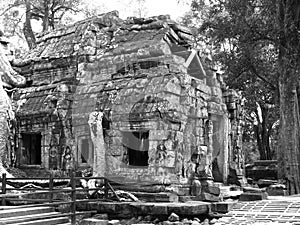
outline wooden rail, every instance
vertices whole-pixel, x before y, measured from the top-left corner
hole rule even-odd
[[[83,212],[76,212],[76,203],[88,202],[92,202],[99,201],[99,199],[76,199],[76,192],[80,191],[81,192],[99,191],[100,190],[104,192],[103,200],[108,199],[109,191],[111,191],[116,197],[119,201],[119,198],[110,184],[108,180],[104,177],[76,177],[72,172],[69,178],[54,178],[52,173],[48,178],[7,178],[6,174],[2,174],[1,182],[2,184],[0,196],[2,205],[6,205],[6,201],[23,201],[35,203],[30,205],[24,205],[24,207],[35,206],[57,206],[63,204],[70,204],[70,213],[65,214],[71,217],[71,225],[76,224],[76,215],[87,213],[91,213],[91,211]],[[8,187],[8,183],[13,183],[25,181],[33,181],[35,180],[44,180],[49,184],[47,188],[40,189],[28,188],[12,188]],[[12,198],[21,195],[19,194],[11,194],[7,192],[12,190],[23,191],[34,191],[28,194],[34,195],[35,194],[48,194],[49,198],[45,199],[25,198]],[[80,188],[80,189],[76,187],[76,181],[81,180],[93,180],[102,181],[102,187],[90,188]],[[55,180],[68,182],[71,187],[70,189],[54,189]],[[58,193],[70,193],[71,201],[61,201],[54,198],[54,194]],[[27,195],[28,193],[23,194]]]

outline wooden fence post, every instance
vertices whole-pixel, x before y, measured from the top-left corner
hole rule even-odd
[[[53,186],[54,186],[53,182],[54,178],[53,180],[53,174],[51,171],[49,178],[49,202],[52,203],[53,201]]]
[[[71,224],[74,225],[76,224],[76,184],[74,172],[71,172],[71,176],[70,179],[72,191],[71,192],[71,202],[72,200],[71,205]]]
[[[2,176],[2,189],[1,187],[2,191],[2,194],[6,194],[6,173],[3,173]],[[6,205],[6,201],[4,196],[3,195],[2,200],[1,202],[3,206]]]
[[[108,199],[108,189],[109,191],[108,181],[105,177],[104,179],[105,183],[104,195],[105,193],[105,199]]]

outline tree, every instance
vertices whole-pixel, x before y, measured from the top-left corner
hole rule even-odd
[[[295,194],[300,193],[300,158],[299,153],[300,149],[299,142],[299,84],[300,37],[299,35],[300,29],[300,24],[299,20],[300,16],[300,2],[296,0],[277,0],[277,19],[279,34],[279,53],[278,57],[279,73],[280,112],[280,135],[279,144],[280,176],[286,180],[287,188],[291,194]]]
[[[300,27],[300,2],[296,0],[278,0],[274,1],[268,0],[237,0],[231,1],[227,0],[211,1],[209,6],[200,0],[194,0],[192,6],[193,17],[189,19],[196,20],[199,13],[205,11],[200,15],[208,15],[197,29],[198,33],[206,33],[202,40],[207,41],[212,47],[217,62],[221,63],[226,74],[228,83],[233,87],[241,89],[247,99],[248,116],[255,118],[257,122],[256,128],[258,145],[262,145],[261,156],[269,158],[267,145],[263,144],[270,134],[277,120],[278,107],[280,118],[278,158],[279,164],[279,175],[284,180],[290,194],[300,193],[300,176],[299,115],[299,91]]]
[[[271,1],[243,0],[227,1],[212,1],[207,5],[207,1],[197,0],[193,0],[191,7],[191,12],[184,17],[185,24],[196,24],[195,29],[195,41],[197,45],[201,44],[201,49],[205,49],[203,55],[209,53],[215,62],[221,66],[227,83],[231,88],[241,90],[246,100],[245,108],[248,125],[246,134],[251,134],[256,140],[261,159],[272,159],[274,150],[270,149],[270,136],[273,131],[273,125],[278,119],[278,113],[276,113],[277,99],[277,57],[276,36],[274,40],[274,18],[276,7],[272,6]]]
[[[4,89],[4,85],[12,87],[20,87],[26,85],[26,79],[15,72],[12,68],[8,60],[5,55],[5,53],[2,49],[1,43],[0,45],[0,173],[7,173],[5,166],[7,164],[7,150],[10,145],[9,140],[10,126],[11,122],[15,119],[14,114],[12,110],[11,102],[9,97]]]
[[[78,7],[81,0],[15,0],[8,4],[1,14],[6,15],[10,13],[14,19],[18,18],[22,18],[25,13],[25,20],[23,26],[23,33],[30,49],[35,46],[35,34],[32,28],[32,20],[41,21],[42,29],[41,31],[44,32],[54,29],[62,23],[64,23],[63,20],[68,12],[78,12]],[[11,24],[10,18],[6,17],[6,22]],[[16,26],[20,26],[17,22]]]
[[[145,5],[146,1],[147,0],[131,0],[130,5],[135,5],[135,9],[134,14],[139,18],[145,17],[147,13],[147,9]]]

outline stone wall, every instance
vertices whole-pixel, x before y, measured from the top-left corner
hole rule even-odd
[[[239,176],[242,172],[240,118],[240,99],[236,92],[227,90],[222,81],[213,70],[203,63],[197,51],[193,50],[188,43],[190,36],[189,31],[164,16],[157,18],[142,19],[132,18],[123,22],[114,14],[105,14],[101,17],[80,22],[72,26],[47,34],[40,38],[38,47],[29,53],[28,57],[16,66],[31,83],[30,87],[21,89],[14,95],[16,110],[19,120],[19,139],[22,143],[22,133],[38,133],[42,134],[41,147],[41,166],[47,169],[66,169],[63,162],[67,152],[72,152],[68,162],[73,170],[93,167],[95,175],[104,175],[117,181],[129,180],[157,183],[187,183],[195,176],[205,179],[214,179],[221,182],[226,182],[232,168]],[[18,150],[20,155],[19,164],[21,164],[22,145]]]
[[[82,124],[75,127],[75,134],[87,131],[86,122],[90,112],[97,108],[104,111],[104,115],[109,124],[109,129],[105,131],[107,133],[106,142],[107,176],[117,179],[124,177],[151,182],[164,183],[186,183],[190,177],[196,170],[196,164],[203,177],[211,176],[211,163],[216,154],[223,154],[220,158],[225,159],[223,149],[221,153],[215,153],[209,139],[207,132],[207,122],[221,116],[223,127],[218,127],[216,140],[220,136],[227,140],[224,136],[229,131],[224,131],[227,117],[226,107],[222,100],[221,90],[220,86],[209,87],[204,80],[200,80],[189,75],[186,68],[181,65],[186,61],[177,55],[166,54],[162,56],[148,58],[144,56],[139,58],[135,57],[134,53],[122,55],[126,62],[127,67],[133,67],[133,65],[148,65],[122,74],[117,68],[111,69],[112,73],[102,77],[103,62],[109,62],[113,65],[118,65],[118,59],[121,55],[96,59],[95,62],[87,62],[80,65],[80,74],[87,74],[90,79],[83,79],[77,89],[74,106],[74,123]],[[129,165],[127,144],[125,138],[127,132],[149,132],[147,139],[148,143],[148,165],[142,166]],[[221,152],[221,145],[217,151]],[[227,147],[224,142],[222,147]]]

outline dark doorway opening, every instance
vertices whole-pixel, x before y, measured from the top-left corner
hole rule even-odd
[[[81,163],[88,163],[89,159],[89,148],[90,150],[89,141],[88,139],[82,139],[81,144]]]
[[[23,133],[21,134],[22,136],[21,159],[21,164],[30,165],[40,165],[41,163],[41,143],[42,135],[39,133]]]
[[[123,145],[126,149],[126,152],[128,156],[128,164],[134,166],[148,166],[148,162],[149,156],[148,157],[149,145],[149,131],[136,131],[132,132],[123,132]]]

